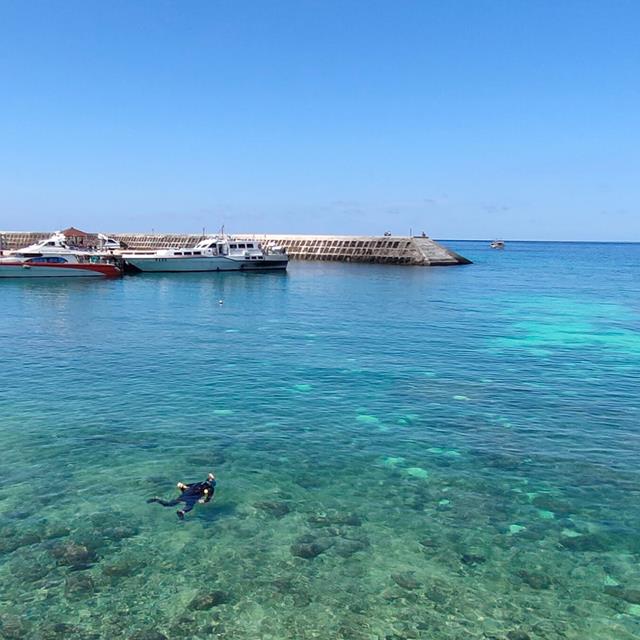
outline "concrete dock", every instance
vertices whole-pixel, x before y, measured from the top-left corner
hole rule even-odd
[[[272,243],[284,247],[291,260],[312,260],[426,266],[446,266],[469,264],[469,260],[425,236],[374,236],[254,234],[238,233],[232,234],[234,238],[257,240],[266,244]],[[166,248],[183,248],[193,246],[203,239],[202,234],[175,234],[114,233],[105,235],[121,242],[130,250],[152,250]],[[0,249],[15,249],[32,244],[51,235],[45,232],[0,232]],[[86,234],[83,244],[92,245],[91,237],[95,236],[95,246],[99,246],[97,234]]]

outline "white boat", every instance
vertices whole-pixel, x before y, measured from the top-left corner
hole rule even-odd
[[[182,249],[166,249],[154,251],[145,251],[123,252],[121,255],[128,264],[143,272],[202,272],[272,270],[285,270],[288,264],[288,257],[284,249],[272,244],[265,247],[257,240],[236,239],[226,236],[210,236],[201,241],[195,247]]]
[[[490,243],[490,247],[494,249],[504,249],[505,245],[504,241],[500,240],[495,240]]]
[[[100,254],[78,250],[69,246],[63,234],[55,234],[49,238],[19,250],[11,251],[0,257],[0,278],[67,277],[117,277],[123,274],[121,269],[115,264]]]

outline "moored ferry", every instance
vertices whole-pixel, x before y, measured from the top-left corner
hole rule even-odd
[[[256,240],[237,239],[226,236],[210,236],[191,248],[150,251],[123,252],[121,256],[126,263],[143,272],[208,272],[233,271],[286,270],[288,263],[288,257],[285,250],[275,244],[264,246]]]
[[[75,249],[68,245],[65,238],[60,234],[54,234],[50,238],[0,257],[0,278],[69,277],[117,277],[122,275],[121,269],[112,261],[97,253],[83,251]]]

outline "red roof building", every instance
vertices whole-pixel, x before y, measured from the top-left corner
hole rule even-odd
[[[88,233],[73,227],[71,227],[62,231],[61,232],[67,240],[69,244],[76,246],[96,246],[98,241],[97,235]]]

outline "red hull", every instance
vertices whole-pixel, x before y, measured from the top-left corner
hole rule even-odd
[[[4,262],[0,264],[0,276],[11,277],[53,277],[57,276],[62,277],[88,277],[92,276],[101,277],[119,277],[123,274],[120,269],[113,264],[77,263],[34,263],[26,264],[23,262]]]

